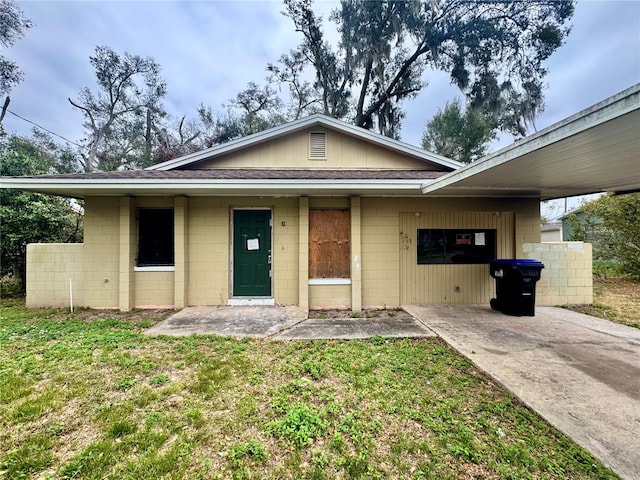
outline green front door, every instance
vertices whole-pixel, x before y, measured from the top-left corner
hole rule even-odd
[[[233,296],[271,296],[271,210],[233,210]]]

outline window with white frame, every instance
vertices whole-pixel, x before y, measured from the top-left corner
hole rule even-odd
[[[165,266],[174,266],[174,209],[165,209],[143,208],[138,211],[138,236],[137,267]]]

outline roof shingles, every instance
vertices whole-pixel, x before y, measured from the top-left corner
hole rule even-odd
[[[33,176],[20,178],[75,180],[89,181],[94,180],[201,180],[332,180],[396,180],[421,179],[426,180],[439,178],[449,172],[425,170],[331,170],[327,169],[307,170],[248,169],[230,169],[170,170],[166,171],[156,170],[134,170],[115,172],[103,172]]]

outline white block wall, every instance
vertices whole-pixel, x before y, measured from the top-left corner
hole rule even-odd
[[[541,279],[536,286],[536,305],[552,306],[574,304],[591,304],[593,300],[592,265],[592,244],[580,242],[550,242],[548,243],[523,243],[523,250],[526,258],[537,259],[544,263],[545,267],[542,271]]]

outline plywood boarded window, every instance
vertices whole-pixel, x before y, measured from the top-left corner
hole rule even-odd
[[[350,211],[333,209],[314,209],[309,211],[309,278],[350,278]]]

